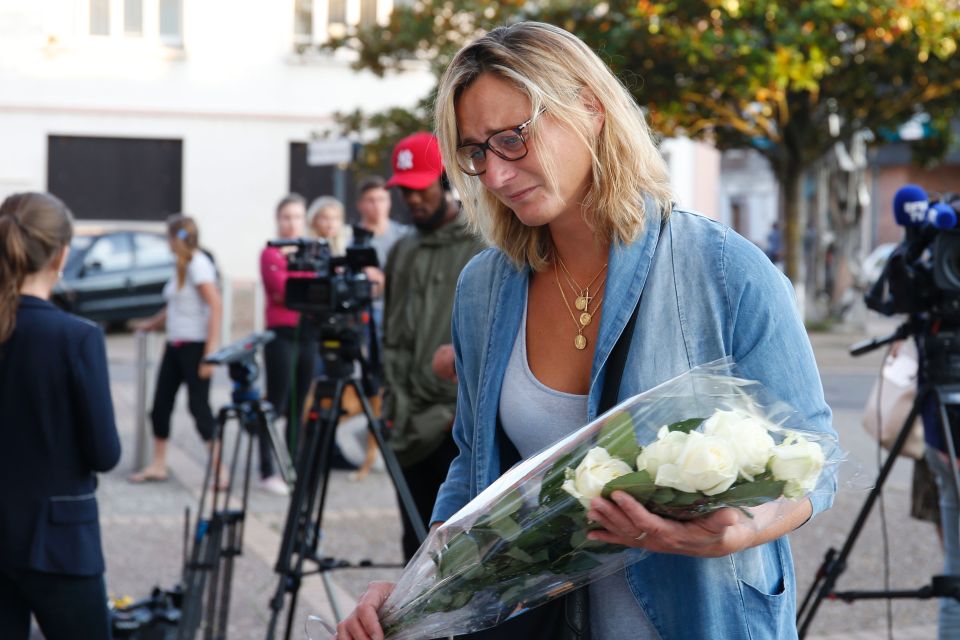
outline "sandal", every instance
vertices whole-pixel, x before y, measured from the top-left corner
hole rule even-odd
[[[128,477],[129,482],[137,484],[166,482],[169,478],[167,472],[160,473],[148,469],[144,469],[135,473]]]

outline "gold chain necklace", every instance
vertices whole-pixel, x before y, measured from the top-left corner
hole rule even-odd
[[[599,277],[606,269],[609,263],[605,263],[603,266],[585,287],[580,285],[578,281],[574,278],[563,262],[558,252],[554,252],[567,280],[571,287],[577,295],[575,302],[576,308],[581,311],[587,312],[592,296],[590,296],[590,289]],[[598,288],[602,287],[603,283]]]
[[[576,326],[577,335],[574,339],[574,345],[576,349],[581,350],[585,349],[587,345],[587,339],[583,334],[583,330],[593,317],[585,311],[578,318],[575,312],[569,303],[559,279],[559,274],[555,264],[555,280],[560,291],[562,299]],[[603,302],[603,295],[602,294],[597,301],[597,310]]]
[[[555,275],[555,280],[560,291],[562,299],[576,326],[577,335],[574,339],[574,345],[576,349],[581,350],[585,349],[587,345],[587,339],[582,334],[583,330],[583,326],[579,323],[573,310],[568,303],[564,290],[561,284],[560,284],[558,271],[555,263],[554,267]]]

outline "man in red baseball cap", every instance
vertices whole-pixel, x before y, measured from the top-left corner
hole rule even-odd
[[[392,156],[393,175],[387,182],[388,187],[396,186],[400,188],[414,223],[420,230],[433,230],[457,216],[459,212],[459,205],[449,196],[442,159],[437,139],[432,134],[425,132],[418,132],[400,140],[395,147]]]
[[[455,412],[457,390],[451,332],[451,319],[456,283],[463,266],[485,246],[469,229],[449,189],[437,140],[431,133],[419,132],[402,139],[395,147],[392,158],[393,174],[386,185],[399,187],[416,229],[395,244],[387,259],[383,352],[385,387],[383,416],[392,429],[389,442],[399,461],[417,507],[419,517],[427,526],[437,492],[457,451],[450,432]],[[408,561],[420,546],[408,514],[403,513],[403,547]]]

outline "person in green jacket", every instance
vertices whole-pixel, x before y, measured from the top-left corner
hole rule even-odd
[[[451,433],[456,404],[457,389],[451,331],[451,316],[457,280],[462,269],[485,245],[471,230],[449,188],[436,138],[432,134],[421,132],[406,137],[397,144],[392,155],[393,175],[386,185],[400,187],[416,230],[396,243],[389,254],[385,271],[386,279],[383,362],[385,385],[383,416],[390,430],[390,443],[398,459],[422,520],[427,526],[437,493],[457,452]],[[403,518],[403,551],[408,561],[420,546],[412,523],[405,512]]]

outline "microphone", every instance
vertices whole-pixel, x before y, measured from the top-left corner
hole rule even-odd
[[[930,208],[929,199],[923,188],[913,184],[907,184],[898,189],[893,200],[893,210],[896,223],[900,226],[907,227],[919,227],[924,226],[929,222],[928,212]]]
[[[957,225],[957,212],[948,204],[944,202],[937,202],[928,210],[928,222],[937,229],[946,230],[955,228]]]

